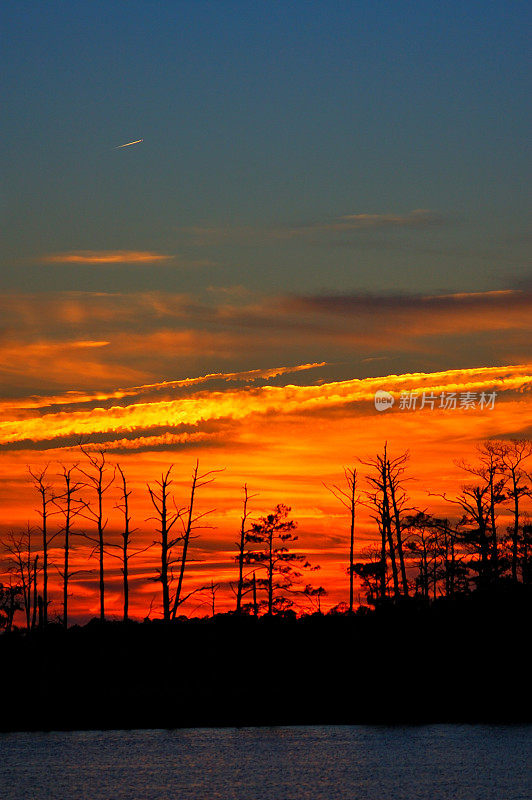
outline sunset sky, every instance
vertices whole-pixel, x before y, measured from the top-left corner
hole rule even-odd
[[[3,114],[0,279],[0,493],[2,533],[36,521],[37,498],[28,482],[26,465],[46,465],[55,481],[61,464],[79,460],[77,441],[105,450],[110,463],[120,462],[129,476],[139,546],[154,539],[146,485],[174,463],[176,499],[183,505],[193,465],[222,470],[198,497],[199,510],[215,509],[194,543],[189,588],[213,579],[223,584],[217,599],[221,611],[235,602],[227,583],[236,576],[233,559],[244,481],[257,496],[251,505],[255,519],[281,501],[292,507],[303,549],[323,569],[311,579],[327,586],[329,606],[346,599],[347,519],[323,483],[339,482],[343,468],[376,453],[386,440],[395,455],[409,448],[414,505],[452,514],[431,492],[456,491],[464,477],[453,460],[474,457],[475,445],[487,437],[532,436],[532,281],[529,258],[530,88],[526,41],[531,9],[525,2],[202,2],[18,2],[1,8]],[[134,563],[132,613],[143,618],[158,587],[148,582],[158,554],[152,549]],[[71,608],[79,620],[98,613],[96,561],[76,578]],[[457,393],[457,408],[419,408],[421,393]],[[120,614],[120,575],[114,559],[109,559],[109,608]],[[375,536],[367,512],[361,509],[356,548],[362,550]],[[394,394],[394,408],[379,413],[372,400],[378,388]],[[116,494],[109,494],[109,537],[117,539]],[[418,392],[418,408],[401,408],[401,392]],[[463,392],[475,394],[475,407],[459,407]],[[208,613],[198,595],[186,613]],[[481,407],[480,396],[496,392],[492,406]],[[79,542],[75,558],[85,565],[87,551]]]

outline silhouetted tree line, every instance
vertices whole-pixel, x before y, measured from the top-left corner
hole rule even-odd
[[[346,552],[349,589],[346,601],[333,608],[330,613],[355,613],[355,578],[367,603],[373,607],[414,597],[428,602],[495,586],[502,582],[530,584],[532,573],[532,526],[526,504],[532,497],[532,443],[524,438],[504,441],[489,440],[479,445],[476,463],[456,462],[467,477],[458,494],[428,493],[446,501],[455,513],[450,517],[438,517],[413,505],[409,496],[408,451],[392,457],[386,444],[380,453],[344,470],[343,482],[327,487],[347,511],[348,532]],[[197,511],[198,493],[215,479],[218,469],[201,473],[196,461],[186,499],[176,501],[172,466],[147,488],[153,511],[154,540],[145,547],[137,543],[130,510],[131,491],[123,467],[108,463],[105,452],[80,445],[81,463],[61,467],[58,484],[51,483],[49,466],[39,472],[29,468],[29,476],[39,501],[39,525],[8,533],[1,541],[4,579],[0,584],[0,628],[12,630],[18,612],[22,612],[27,631],[47,626],[50,613],[49,579],[51,567],[57,572],[63,592],[59,622],[68,627],[72,578],[84,570],[73,569],[72,549],[80,542],[89,547],[89,556],[97,559],[100,621],[105,619],[107,558],[119,560],[123,581],[123,621],[129,621],[129,561],[150,549],[156,552],[157,566],[151,580],[160,584],[163,621],[175,620],[182,604],[196,594],[215,616],[216,593],[222,586],[212,581],[190,590],[185,588],[192,543],[214,510]],[[320,614],[326,588],[307,582],[306,574],[315,570],[304,553],[294,550],[297,523],[290,518],[290,507],[280,503],[268,514],[252,520],[251,502],[255,497],[245,483],[235,556],[236,578],[230,585],[235,597],[236,615],[287,615],[297,610]],[[355,560],[357,510],[364,506],[376,526],[376,542],[361,552],[364,560]],[[107,492],[117,483],[120,499],[114,507],[122,519],[119,541],[109,541]],[[502,513],[509,524],[501,526]]]

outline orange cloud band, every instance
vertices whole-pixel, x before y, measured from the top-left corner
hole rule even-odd
[[[82,250],[46,255],[43,260],[48,263],[104,264],[149,263],[164,261],[171,259],[174,256],[150,251],[134,251],[128,250],[102,251]]]
[[[15,421],[0,422],[0,445],[28,440],[36,442],[63,437],[84,437],[99,433],[144,432],[153,427],[171,429],[181,425],[196,425],[211,420],[231,419],[238,420],[254,414],[287,414],[308,412],[344,405],[372,401],[376,389],[384,389],[397,396],[401,391],[418,389],[428,392],[526,391],[531,385],[532,365],[502,366],[428,373],[417,373],[351,380],[304,386],[288,385],[280,387],[266,386],[223,391],[204,391],[175,400],[150,402],[69,412],[61,411]]]

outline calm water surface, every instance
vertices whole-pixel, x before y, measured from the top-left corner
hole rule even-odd
[[[0,734],[0,799],[5,800],[221,800],[383,800],[529,800],[532,796],[530,777],[532,726],[434,726],[414,727],[373,727],[367,726],[111,731]]]

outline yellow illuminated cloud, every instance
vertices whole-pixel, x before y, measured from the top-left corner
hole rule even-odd
[[[270,378],[326,366],[326,362],[317,362],[306,364],[302,364],[291,367],[278,367],[266,369],[257,369],[234,372],[219,372],[191,378],[147,384],[108,392],[101,391],[90,393],[72,390],[61,394],[29,397],[0,401],[0,413],[8,410],[37,408],[95,402],[101,402],[135,396],[150,392],[183,388],[213,381],[231,382],[241,381],[248,382],[260,379],[266,380]],[[37,354],[57,356],[58,346],[48,345],[37,350]],[[109,342],[78,342],[70,345],[74,347],[95,347],[107,345]],[[26,346],[15,351],[17,358],[24,355],[27,359],[32,346]],[[2,365],[2,353],[0,349],[0,368]]]
[[[418,373],[323,383],[319,385],[295,386],[297,385],[252,387],[223,391],[202,391],[179,399],[140,403],[68,412],[60,411],[14,421],[6,420],[0,423],[0,445],[28,440],[35,442],[61,437],[85,437],[100,433],[143,432],[152,427],[172,429],[180,425],[197,425],[209,420],[233,419],[239,420],[254,414],[280,414],[307,413],[334,407],[372,401],[376,390],[383,388],[396,396],[402,391],[414,390],[430,392],[475,391],[523,391],[529,387],[532,377],[532,365],[505,366],[426,373]]]

